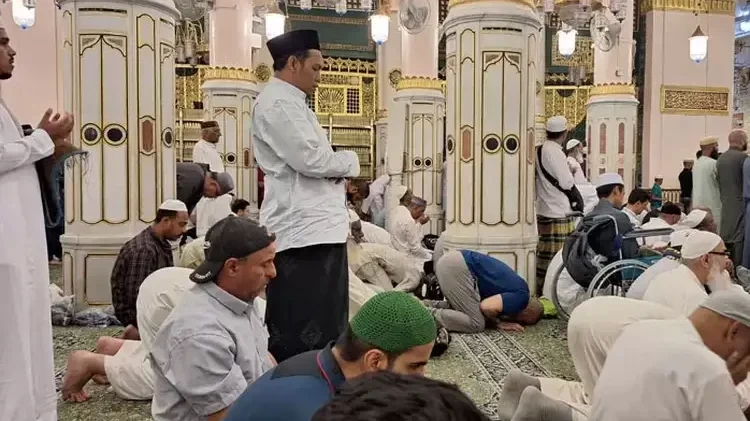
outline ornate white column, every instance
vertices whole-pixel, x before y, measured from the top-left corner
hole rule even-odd
[[[90,153],[86,162],[65,170],[65,199],[66,231],[62,237],[65,293],[75,295],[78,304],[109,304],[111,300],[109,278],[115,259],[122,245],[154,220],[158,206],[163,200],[175,197],[174,100],[174,68],[175,20],[179,15],[172,0],[141,0],[128,2],[81,0],[61,0],[58,21],[61,39],[57,63],[62,74],[64,109],[76,115],[76,126],[72,133],[72,143]]]
[[[530,66],[536,69],[537,76],[536,87],[536,98],[535,131],[536,144],[541,145],[546,139],[545,96],[546,92],[544,88],[546,80],[546,33],[545,26],[542,24],[538,33],[538,41],[535,45],[536,51],[536,60]],[[538,10],[537,13],[541,22],[544,23],[544,12]]]
[[[533,289],[537,234],[534,210],[534,160],[537,70],[531,66],[543,41],[539,35],[540,24],[533,2],[504,0],[452,0],[444,26],[446,35],[447,117],[447,228],[444,239],[447,249],[469,248],[487,253],[505,262],[529,282]]]
[[[602,51],[599,47],[594,47],[595,54],[594,85],[590,91],[587,107],[587,124],[588,164],[590,179],[594,185],[599,175],[606,172],[619,173],[625,182],[625,191],[629,192],[635,185],[635,156],[636,150],[635,141],[637,130],[637,109],[638,105],[632,80],[633,56],[633,0],[628,0],[624,6],[626,13],[621,25],[621,31],[616,45],[609,51]]]
[[[392,108],[396,86],[402,75],[401,61],[402,45],[401,29],[398,18],[398,10],[391,9],[390,15],[389,40],[382,45],[377,47],[378,85],[378,106],[375,125],[376,135],[376,177],[388,172],[385,165],[381,164],[387,159],[388,119],[388,110]]]
[[[415,195],[424,198],[427,203],[426,214],[430,216],[430,223],[423,226],[425,233],[438,234],[443,231],[442,210],[442,194],[443,128],[445,101],[442,89],[442,82],[437,79],[438,29],[438,7],[432,7],[426,22],[421,30],[410,33],[406,28],[401,28],[401,57],[402,75],[398,82],[388,115],[389,134],[388,139],[388,160],[396,160],[400,164],[397,168],[401,174],[400,183],[409,187]],[[394,163],[389,162],[389,172],[395,168]],[[391,184],[398,184],[394,178]]]
[[[209,45],[211,56],[211,67],[207,69],[202,88],[204,95],[204,120],[217,120],[223,135],[216,146],[224,160],[226,171],[232,174],[235,181],[237,197],[250,201],[251,217],[258,218],[258,195],[256,166],[251,145],[251,112],[258,90],[252,68],[253,39],[258,37],[252,32],[253,22],[252,0],[217,0],[209,14],[211,30]]]

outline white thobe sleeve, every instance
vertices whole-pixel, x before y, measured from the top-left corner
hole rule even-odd
[[[573,176],[568,165],[567,159],[561,149],[552,146],[542,149],[542,158],[544,167],[558,182],[561,188],[565,190],[571,189],[575,183]]]
[[[259,135],[278,156],[282,160],[299,173],[312,178],[358,177],[360,171],[358,155],[352,151],[342,151],[334,152],[328,143],[323,144],[315,128],[306,117],[306,110],[302,109],[296,104],[279,99],[269,111],[262,114],[258,120],[259,124]]]
[[[37,129],[31,135],[11,141],[5,141],[0,138],[0,174],[11,171],[23,166],[31,164],[44,158],[51,155],[54,151],[54,143],[45,130]]]
[[[705,384],[700,394],[694,402],[693,415],[695,421],[743,421],[746,419],[742,412],[735,390],[728,375],[723,375]]]

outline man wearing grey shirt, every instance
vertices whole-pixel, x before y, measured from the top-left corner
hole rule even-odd
[[[279,362],[306,351],[323,348],[328,342],[336,339],[347,326],[348,306],[348,271],[346,243],[349,230],[349,218],[345,200],[345,179],[359,176],[359,161],[354,151],[334,151],[314,112],[307,105],[306,98],[315,92],[323,64],[317,32],[312,30],[295,30],[271,39],[267,44],[274,61],[275,76],[264,88],[255,102],[253,114],[253,146],[257,162],[264,173],[265,196],[260,211],[260,222],[277,235],[278,254],[275,261],[279,274],[268,289],[267,323],[270,335],[270,351]]]
[[[212,227],[207,234],[204,247],[206,259],[189,277],[196,285],[185,293],[184,297],[164,322],[153,343],[151,355],[155,377],[152,417],[157,421],[221,420],[229,407],[251,382],[273,367],[274,362],[268,351],[268,334],[254,306],[254,299],[264,291],[269,281],[277,275],[274,264],[275,248],[275,237],[263,227],[248,219],[228,216]]]

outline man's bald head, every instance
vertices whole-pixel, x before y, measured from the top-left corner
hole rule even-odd
[[[10,40],[4,27],[0,26],[0,80],[6,80],[11,78],[14,67],[14,58],[16,53],[10,45]]]
[[[748,140],[748,136],[746,131],[742,129],[733,129],[729,134],[728,139],[730,147],[743,151],[747,151]]]

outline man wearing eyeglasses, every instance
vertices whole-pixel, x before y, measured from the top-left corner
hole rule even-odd
[[[654,302],[673,309],[686,316],[690,315],[712,292],[741,287],[733,283],[726,270],[729,253],[722,239],[716,234],[705,231],[696,231],[685,240],[681,252],[681,264],[676,268],[656,276],[649,284],[644,295],[643,300]]]

